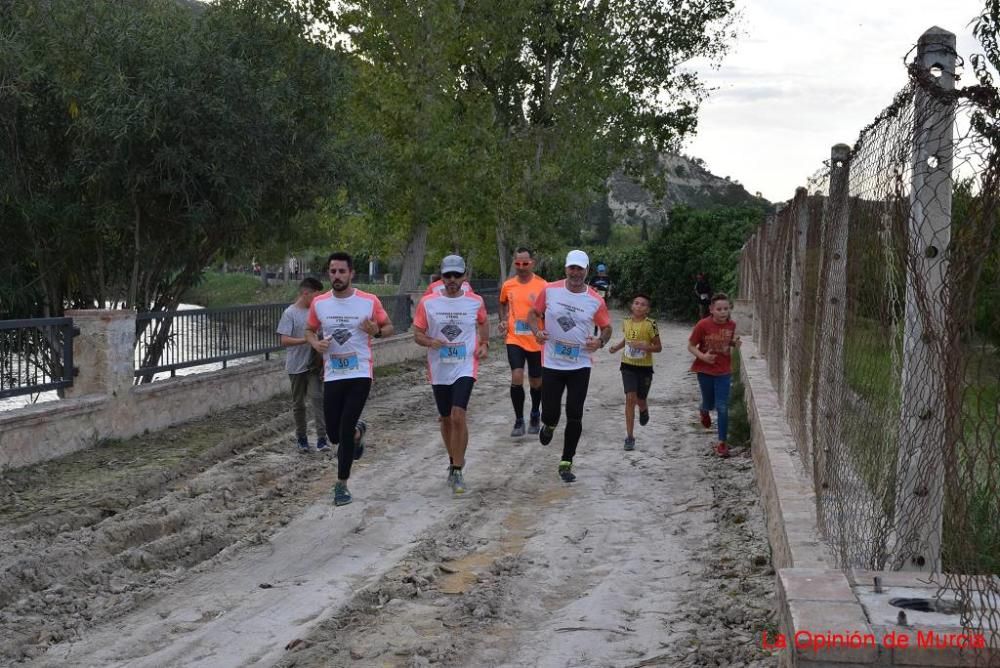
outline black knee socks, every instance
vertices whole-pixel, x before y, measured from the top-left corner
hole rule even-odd
[[[523,410],[525,398],[525,394],[523,386],[519,385],[511,385],[510,390],[510,394],[516,418],[519,420],[523,420]]]
[[[540,409],[541,395],[541,388],[536,388],[532,387],[530,390],[531,402],[532,406],[531,411],[534,414],[538,414]]]

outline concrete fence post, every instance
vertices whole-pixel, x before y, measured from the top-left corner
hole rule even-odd
[[[844,144],[836,144],[831,150],[829,197],[823,223],[822,246],[822,280],[825,288],[821,291],[822,301],[816,305],[819,315],[816,334],[818,338],[818,375],[816,404],[817,408],[816,418],[818,439],[814,453],[814,478],[818,497],[828,485],[827,454],[841,439],[840,422],[844,388],[844,347],[846,304],[846,271],[848,232],[850,212],[850,147]]]
[[[956,370],[946,368],[946,333],[949,296],[946,282],[951,226],[954,102],[945,101],[920,85],[914,94],[914,135],[906,273],[906,293],[900,397],[901,403],[895,508],[896,531],[892,565],[895,569],[939,572],[942,539],[946,410],[959,410],[943,399],[952,395],[946,384],[958,382]],[[956,35],[935,26],[924,33],[918,42],[917,65],[936,80],[936,85],[946,92],[954,89]]]
[[[74,325],[79,328],[80,334],[73,339],[74,364],[80,371],[71,388],[67,388],[65,395],[68,399],[88,395],[124,396],[134,384],[134,347],[136,335],[136,320],[134,312],[118,310],[68,310],[64,315],[73,319]]]
[[[793,202],[791,223],[794,227],[792,235],[788,306],[786,321],[784,392],[783,393],[785,412],[791,419],[801,420],[800,437],[806,433],[803,420],[806,388],[803,382],[802,368],[808,361],[803,354],[805,338],[805,308],[806,302],[804,281],[806,248],[808,235],[809,209],[808,195],[805,188],[800,187],[796,191]],[[798,446],[804,463],[810,462],[809,444],[807,439],[801,438]]]

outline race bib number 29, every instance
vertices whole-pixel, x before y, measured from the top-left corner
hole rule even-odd
[[[564,360],[564,361],[575,362],[579,360],[580,352],[580,345],[559,341],[554,341],[554,357]]]

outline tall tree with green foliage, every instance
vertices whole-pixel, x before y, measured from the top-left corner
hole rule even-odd
[[[329,19],[346,38],[344,48],[359,57],[366,85],[358,87],[359,109],[387,146],[386,189],[379,221],[405,248],[401,290],[412,289],[424,260],[428,238],[467,252],[494,249],[502,271],[512,245],[526,240],[537,246],[557,247],[578,239],[580,218],[613,169],[625,165],[633,175],[652,175],[657,153],[692,131],[705,89],[696,74],[682,67],[693,58],[719,59],[731,38],[733,1],[729,0],[475,0],[431,0],[419,4],[398,0],[348,0]]]
[[[353,165],[335,134],[349,71],[342,57],[310,39],[313,17],[283,0],[220,0],[199,10],[172,0],[14,1],[3,3],[0,36],[0,209],[10,264],[37,289],[31,303],[20,303],[21,310],[56,315],[68,307],[118,306],[143,310],[171,309],[216,255],[252,243],[270,242],[288,233],[288,220],[350,175]]]

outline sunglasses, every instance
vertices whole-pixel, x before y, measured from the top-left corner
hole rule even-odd
[[[517,267],[526,267],[531,265],[531,261],[516,261],[512,264]]]
[[[465,274],[455,272],[442,273],[442,278],[447,279],[456,279],[460,278]]]

